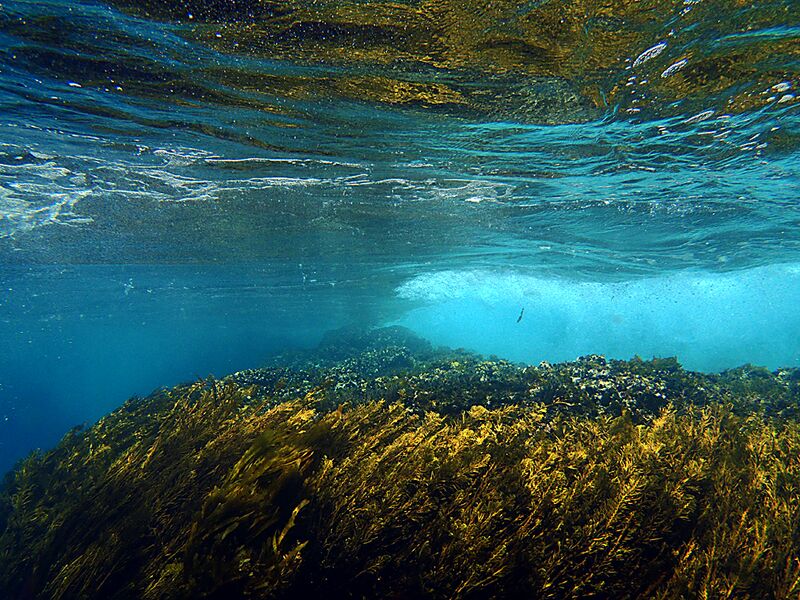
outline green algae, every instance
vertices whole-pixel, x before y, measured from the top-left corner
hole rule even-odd
[[[7,476],[0,494],[0,596],[14,598],[424,597],[795,598],[800,592],[800,426],[795,418],[798,398],[796,369],[770,373],[750,366],[713,376],[685,372],[674,359],[611,361],[593,355],[572,363],[528,367],[454,351],[435,351],[401,329],[334,337],[314,353],[282,357],[283,364],[159,392],[148,398],[132,400],[88,429],[70,431],[55,449],[29,457]]]

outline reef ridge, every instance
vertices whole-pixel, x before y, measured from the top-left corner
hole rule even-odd
[[[770,371],[749,365],[714,375],[685,371],[674,358],[620,361],[590,355],[569,363],[528,366],[458,350],[438,349],[400,327],[372,330],[344,329],[326,335],[317,350],[284,354],[262,368],[158,391],[146,398],[134,398],[92,426],[71,430],[55,449],[32,454],[7,475],[0,491],[0,596],[10,598],[395,598],[587,598],[797,598],[800,592],[800,369]]]

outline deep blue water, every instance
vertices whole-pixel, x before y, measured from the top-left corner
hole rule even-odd
[[[686,367],[711,372],[749,362],[771,367],[800,365],[800,116],[800,8],[796,2],[645,2],[611,8],[585,3],[288,3],[281,10],[254,2],[115,3],[0,1],[0,472],[33,448],[51,445],[72,425],[97,419],[132,395],[204,376],[256,366],[276,351],[314,345],[328,328],[402,323],[435,342],[523,361],[568,360],[592,352],[620,358],[676,355]]]

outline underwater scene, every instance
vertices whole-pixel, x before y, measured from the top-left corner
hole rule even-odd
[[[800,1],[787,0],[0,0],[0,595],[1,599],[392,598],[798,599],[800,586]]]

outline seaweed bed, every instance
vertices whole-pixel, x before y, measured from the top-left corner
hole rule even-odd
[[[30,456],[8,474],[0,492],[0,597],[7,598],[454,597],[619,598],[798,598],[800,589],[800,369],[768,370],[748,366],[710,376],[686,371],[673,359],[611,361],[595,355],[560,365],[522,366],[461,351],[436,350],[400,327],[365,332],[345,330],[328,335],[316,351],[282,356],[270,366],[135,398],[89,428],[70,431],[55,449]]]

